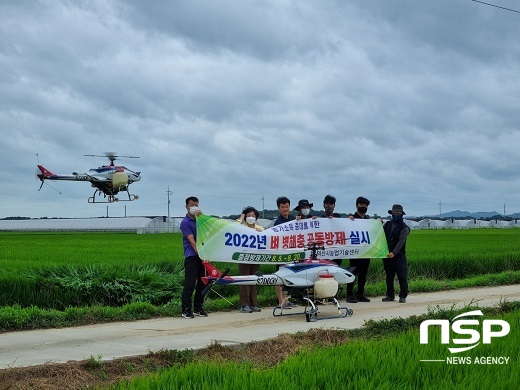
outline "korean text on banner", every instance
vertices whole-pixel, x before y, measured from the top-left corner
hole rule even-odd
[[[200,257],[204,260],[222,262],[255,263],[259,264],[270,263],[287,263],[305,259],[310,256],[309,246],[314,244],[323,248],[316,251],[318,259],[379,258],[386,257],[388,250],[381,221],[374,219],[357,219],[353,221],[345,218],[320,218],[287,222],[259,232],[234,222],[211,217],[202,214],[197,217],[197,247]]]

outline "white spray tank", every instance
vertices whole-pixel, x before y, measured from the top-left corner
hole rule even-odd
[[[321,299],[326,298],[332,298],[337,294],[338,290],[338,282],[334,278],[334,274],[323,273],[318,275],[318,278],[315,283],[314,290],[315,298]]]
[[[128,182],[128,175],[125,173],[123,169],[116,169],[112,176],[112,184],[113,188],[119,188],[126,185]]]

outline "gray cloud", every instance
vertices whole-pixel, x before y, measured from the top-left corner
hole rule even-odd
[[[105,163],[104,159],[82,156],[110,151],[142,158],[119,161],[131,169],[143,172],[143,179],[131,189],[141,197],[135,202],[108,206],[112,215],[138,215],[165,215],[167,187],[173,191],[172,215],[184,214],[183,198],[198,194],[205,212],[218,215],[235,213],[248,204],[272,209],[279,194],[289,196],[293,202],[306,197],[319,209],[325,193],[337,195],[339,211],[352,211],[355,198],[361,194],[372,200],[371,211],[384,215],[393,202],[403,203],[409,215],[437,214],[440,205],[471,210],[500,210],[505,203],[512,212],[520,208],[517,158],[518,132],[519,59],[517,14],[467,1],[374,1],[358,3],[335,1],[190,2],[186,1],[114,2],[28,2],[0,4],[0,124],[1,138],[0,173],[6,185],[1,186],[0,216],[105,216],[106,205],[88,205],[85,200],[93,191],[87,183],[50,183],[38,193],[34,175],[36,159],[56,173],[80,172]],[[515,7],[514,2],[501,5]]]

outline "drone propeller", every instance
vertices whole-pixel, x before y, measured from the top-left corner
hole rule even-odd
[[[112,166],[114,162],[114,161],[119,158],[141,158],[137,156],[117,155],[116,153],[112,152],[104,152],[104,154],[102,155],[86,154],[83,156],[94,157],[107,157],[111,163]]]

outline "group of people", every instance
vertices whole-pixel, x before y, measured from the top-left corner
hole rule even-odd
[[[202,292],[205,286],[202,280],[205,271],[202,261],[198,255],[196,244],[196,216],[200,214],[199,203],[197,197],[187,197],[186,203],[187,214],[180,224],[180,229],[183,235],[185,278],[182,296],[182,318],[192,318],[196,315],[206,317],[207,313],[203,310],[203,299]],[[403,220],[405,213],[403,207],[395,203],[388,212],[391,216],[391,220],[385,222],[383,228],[388,246],[389,252],[383,260],[383,264],[386,277],[386,294],[382,301],[386,302],[395,301],[395,293],[394,280],[396,275],[399,283],[399,303],[405,303],[408,293],[406,242],[410,230]],[[370,302],[365,293],[365,289],[370,259],[358,259],[349,259],[349,265],[357,279],[357,290],[354,294],[355,282],[347,284],[347,303]],[[274,222],[274,226],[290,221],[318,217],[310,215],[310,211],[313,206],[307,199],[301,199],[294,209],[298,215],[292,215],[290,201],[285,195],[276,199],[279,215]],[[261,311],[258,304],[256,286],[240,286],[240,313],[249,313]],[[246,207],[242,212],[237,222],[257,231],[264,230],[257,222],[260,213],[253,207]],[[356,211],[348,216],[351,220],[371,218],[367,215],[370,202],[367,198],[361,196],[356,199]],[[321,218],[341,218],[340,214],[334,212],[336,199],[333,195],[326,195],[323,201],[324,212]],[[290,308],[294,306],[285,296],[281,286],[275,286],[280,308]],[[259,271],[259,264],[239,264],[239,274],[244,275],[251,275]],[[333,260],[341,267],[343,260]],[[284,265],[276,265],[278,269]]]

